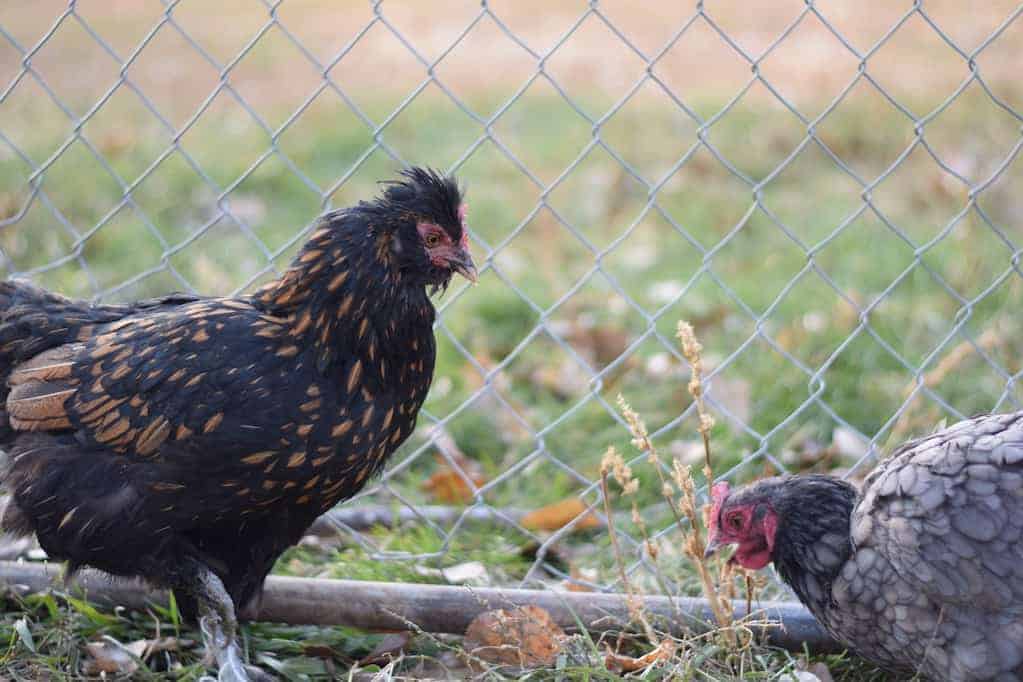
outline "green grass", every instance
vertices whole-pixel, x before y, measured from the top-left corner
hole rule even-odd
[[[426,407],[435,417],[449,415],[485,383],[475,363],[487,369],[504,402],[483,393],[446,424],[451,437],[491,482],[481,500],[496,507],[536,508],[582,492],[583,484],[551,457],[593,482],[608,444],[630,453],[629,437],[603,406],[622,392],[656,431],[688,407],[684,373],[651,331],[672,342],[677,319],[693,322],[712,369],[743,348],[717,375],[710,394],[744,415],[755,436],[720,414],[713,435],[717,471],[725,471],[759,448],[783,460],[787,452],[831,443],[836,422],[813,396],[858,430],[885,443],[913,376],[877,339],[927,373],[966,337],[960,332],[934,352],[961,318],[971,339],[997,328],[987,352],[1008,374],[1018,374],[1023,350],[1017,312],[1023,282],[1015,274],[967,308],[944,287],[971,301],[1008,269],[1012,253],[973,211],[921,255],[931,274],[918,267],[873,306],[912,262],[914,249],[931,242],[967,204],[967,191],[919,148],[877,185],[874,181],[913,139],[912,125],[878,100],[854,98],[817,126],[818,138],[869,183],[871,203],[906,237],[899,236],[869,208],[836,234],[837,228],[863,209],[862,190],[813,143],[780,173],[775,170],[805,140],[806,129],[786,111],[741,105],[710,127],[708,139],[718,153],[751,179],[763,205],[792,232],[787,236],[761,207],[751,211],[755,193],[703,147],[660,187],[650,211],[648,190],[599,146],[587,153],[530,220],[542,194],[492,142],[482,143],[458,171],[468,190],[477,261],[487,261],[526,296],[525,300],[489,269],[475,288],[454,287],[442,301],[445,327],[476,360],[471,363],[442,330],[438,337],[437,380]],[[77,239],[37,199],[21,221],[0,231],[8,272],[36,271],[36,281],[72,296],[133,299],[182,288],[172,270],[202,293],[225,294],[263,272],[268,259],[325,208],[321,199],[274,155],[248,173],[271,140],[242,115],[213,113],[182,138],[181,145],[220,188],[247,226],[222,217],[196,239],[197,231],[215,219],[217,197],[177,151],[164,158],[131,192],[145,219],[125,205],[81,244],[80,258],[50,269],[53,260],[71,253]],[[368,532],[363,540],[382,551],[440,555],[420,561],[377,561],[357,543],[290,550],[277,566],[280,573],[385,580],[432,581],[421,569],[482,560],[495,584],[517,585],[532,565],[528,536],[511,528],[460,527],[446,547],[440,534],[420,525]],[[0,620],[3,663],[17,680],[81,668],[84,641],[105,633],[123,641],[153,636],[161,614],[97,614],[42,596],[5,604]],[[592,141],[591,125],[556,97],[526,95],[494,125],[495,134],[538,178],[550,184]],[[373,144],[369,131],[331,106],[316,107],[278,138],[279,150],[322,190],[331,187]],[[694,124],[666,108],[630,105],[601,127],[601,140],[653,186],[696,141]],[[1018,121],[993,115],[976,124],[979,96],[972,91],[925,130],[934,151],[977,183],[997,167],[1019,135]],[[383,140],[410,162],[449,168],[484,131],[430,90],[384,130]],[[83,235],[121,203],[121,188],[77,141],[50,166],[40,183],[46,199]],[[376,639],[339,628],[302,629],[262,624],[247,626],[249,650],[276,658],[287,680],[329,675],[324,659],[304,655],[295,633],[326,641],[334,670],[346,670]],[[126,182],[134,182],[172,143],[156,123],[116,115],[111,125],[83,130]],[[1006,380],[970,351],[933,387],[954,409],[969,414],[998,408]],[[1020,159],[979,196],[977,206],[1012,239],[1018,239]],[[590,533],[562,541],[566,562],[606,582],[614,573],[606,534]],[[369,196],[398,166],[377,149],[329,199],[335,207]],[[0,159],[0,210],[11,216],[27,199],[26,164],[9,154]],[[63,140],[49,126],[33,127],[28,118],[6,131],[37,164],[47,159]],[[390,483],[414,503],[432,502],[419,483],[438,468],[434,458],[424,455]],[[922,399],[912,404],[898,437],[927,430],[945,414]],[[657,504],[661,495],[651,466],[638,463],[640,508]],[[663,453],[697,436],[692,418],[656,436]],[[754,679],[776,679],[790,659],[765,650]],[[685,593],[699,589],[678,556],[664,563]],[[867,679],[860,663],[827,659],[839,679]],[[184,680],[201,673],[197,653],[174,654]],[[538,431],[546,453],[502,480],[498,478],[539,447]],[[562,672],[572,678],[606,679],[606,674],[586,668]],[[521,350],[517,347],[541,323],[561,340],[543,331]],[[824,381],[816,382],[782,355],[787,352]],[[670,519],[653,510],[646,523],[661,529]],[[869,310],[870,333],[860,326],[860,310]],[[556,214],[575,227],[587,246],[562,225]],[[739,479],[760,474],[758,465],[742,469]],[[295,247],[280,252],[275,263],[284,266]],[[406,447],[406,453],[423,443],[421,432]],[[152,267],[155,274],[119,287]],[[33,635],[35,652],[20,633]]]

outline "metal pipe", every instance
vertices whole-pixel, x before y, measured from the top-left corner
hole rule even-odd
[[[471,621],[483,611],[529,605],[543,607],[560,626],[572,632],[581,626],[592,633],[622,628],[630,619],[624,594],[493,588],[473,588],[456,586],[317,579],[272,576],[267,579],[261,602],[248,614],[253,620],[314,625],[346,625],[369,630],[406,630],[414,626],[428,632],[463,634]],[[802,651],[804,644],[816,652],[836,652],[843,648],[830,637],[803,606],[788,602],[758,602],[753,605],[758,629],[763,622],[767,643],[793,651]],[[141,609],[150,603],[166,603],[165,592],[150,589],[139,580],[115,579],[98,571],[84,570],[64,589],[84,594],[89,600],[102,605]],[[667,631],[678,636],[706,630],[713,621],[711,610],[704,599],[651,596],[642,599],[648,615]],[[21,594],[44,592],[60,581],[59,567],[47,564],[0,561],[0,583]],[[735,618],[745,617],[745,602],[734,601]]]

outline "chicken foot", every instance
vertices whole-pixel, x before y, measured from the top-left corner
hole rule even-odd
[[[213,571],[199,562],[194,561],[177,577],[178,589],[184,590],[196,603],[200,628],[208,658],[216,662],[218,670],[217,682],[261,682],[273,679],[254,666],[247,666],[243,662],[237,639],[238,625],[233,602],[222,581]],[[213,678],[204,675],[199,682],[213,682]]]

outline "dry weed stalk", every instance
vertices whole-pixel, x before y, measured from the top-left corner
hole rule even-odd
[[[661,480],[662,494],[673,513],[683,537],[683,550],[697,567],[704,593],[718,622],[722,626],[725,638],[731,644],[735,643],[734,632],[728,628],[732,623],[730,602],[719,592],[703,554],[705,547],[699,525],[700,515],[697,510],[695,488],[690,467],[681,463],[677,458],[673,460],[673,480],[680,493],[680,499],[676,502],[675,491],[662,472],[658,453],[650,438],[644,421],[622,396],[618,396],[617,403],[633,436],[632,445],[649,456],[650,461]]]
[[[602,462],[602,471],[607,468],[612,471],[613,477],[622,488],[622,496],[633,495],[639,488],[639,481],[632,478],[632,471],[614,448],[609,448]],[[632,502],[632,521],[642,536],[643,544],[647,548],[647,552],[657,569],[657,560],[661,550],[651,538],[647,526],[633,497]],[[644,441],[653,452],[653,448],[646,436],[646,428],[621,396],[618,396],[618,404],[622,407],[631,428],[632,420],[637,420]],[[660,570],[655,570],[655,576],[662,593],[669,594],[670,590]],[[667,485],[659,466],[656,470],[661,477],[662,486]],[[606,509],[608,502],[607,491],[605,491],[605,501]],[[656,461],[657,454],[653,453],[652,458]],[[623,571],[623,567],[619,566],[619,572]],[[633,444],[639,447],[634,439]]]
[[[709,505],[705,505],[700,514],[697,509],[695,487],[691,467],[675,459],[673,463],[673,477],[676,485],[681,492],[680,499],[681,513],[690,520],[688,528],[681,527],[683,535],[683,551],[691,560],[696,567],[700,578],[704,594],[728,644],[736,645],[735,633],[730,627],[732,623],[732,612],[731,603],[726,594],[722,594],[717,583],[712,577],[708,561],[704,555],[706,546],[703,538],[698,519],[702,518],[706,526],[709,515]]]
[[[684,356],[689,363],[692,371],[688,389],[696,405],[698,417],[698,430],[703,440],[705,459],[703,472],[708,485],[713,483],[713,472],[711,467],[710,432],[714,425],[714,418],[707,413],[702,390],[703,371],[702,348],[691,325],[683,319],[677,323],[677,336]],[[747,618],[751,613],[758,582],[750,572],[724,564],[716,586],[711,580],[703,557],[704,545],[699,536],[699,528],[693,522],[692,549],[703,580],[705,593],[713,608],[715,600],[731,622],[731,600],[735,598],[734,579],[736,571],[743,576],[744,581]],[[691,497],[693,489],[691,467],[682,467],[675,461],[676,477],[688,477],[688,488],[683,488]],[[701,511],[705,527],[710,527],[711,505],[704,505]],[[690,509],[695,508],[695,501],[690,498]],[[720,623],[725,626],[725,622],[718,616]],[[729,630],[729,635],[735,635]]]
[[[629,581],[615,529],[612,511],[610,505],[609,476],[614,478],[621,488],[623,496],[633,495],[638,489],[639,483],[632,475],[631,469],[613,446],[609,446],[602,459],[600,468],[601,490],[608,530],[617,568],[626,594],[627,605],[631,618],[643,627],[644,633],[652,643],[658,643],[659,639],[647,619],[643,610],[642,595]],[[638,511],[633,503],[634,518],[638,515]]]
[[[733,651],[739,644],[738,630],[733,621],[732,599],[736,597],[734,578],[743,574],[748,614],[751,609],[757,583],[746,571],[737,573],[734,567],[725,565],[716,578],[704,554],[706,546],[700,524],[710,528],[711,505],[698,506],[692,468],[674,457],[670,479],[662,470],[660,457],[641,416],[619,394],[617,403],[632,435],[632,446],[647,455],[660,480],[662,495],[672,512],[682,535],[682,549],[696,567],[705,597],[719,625],[718,633]],[[611,517],[608,478],[613,477],[621,487],[623,496],[635,494],[639,484],[619,453],[611,446],[601,462],[601,485],[613,551],[629,601],[630,613],[634,620],[642,624],[649,639],[656,644],[658,640],[643,614],[640,596],[628,581]],[[702,387],[704,367],[701,347],[690,324],[680,321],[676,330],[683,354],[693,371],[687,387],[694,401],[698,417],[697,429],[701,436],[704,448],[703,473],[708,484],[713,482],[710,436],[715,421],[706,409]],[[651,554],[656,561],[656,548],[649,539],[641,516],[633,502],[633,520],[642,532]],[[751,640],[744,638],[743,647],[748,646]]]
[[[676,335],[680,342],[683,354],[691,368],[691,377],[687,388],[693,398],[697,408],[698,418],[697,430],[701,435],[704,445],[705,461],[703,473],[709,484],[713,479],[711,464],[710,443],[709,434],[714,425],[714,418],[707,413],[703,397],[702,385],[703,373],[702,346],[697,339],[691,324],[681,319],[677,324],[677,331]]]

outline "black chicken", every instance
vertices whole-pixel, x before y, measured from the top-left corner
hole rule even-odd
[[[215,653],[223,679],[245,679],[235,639],[235,611],[256,596],[279,554],[299,539],[318,515],[359,490],[412,431],[435,370],[434,309],[426,288],[446,288],[454,271],[475,282],[476,271],[468,250],[464,206],[456,181],[428,170],[410,169],[373,201],[327,214],[284,275],[247,298],[204,298],[180,295],[129,305],[89,305],[13,281],[0,283],[0,369],[6,406],[0,417],[0,444],[9,455],[0,475],[12,498],[1,527],[18,534],[34,533],[49,556],[67,561],[69,574],[86,564],[118,576],[138,576],[174,590],[185,615],[198,616],[210,651]]]
[[[859,494],[849,483],[827,476],[809,475],[766,479],[732,492],[724,482],[714,486],[709,553],[726,544],[738,544],[733,560],[747,568],[759,570],[771,562],[798,597],[834,636],[881,666],[906,673],[906,680],[918,672],[935,681],[1023,680],[1023,413],[977,417],[903,446],[871,473]]]

